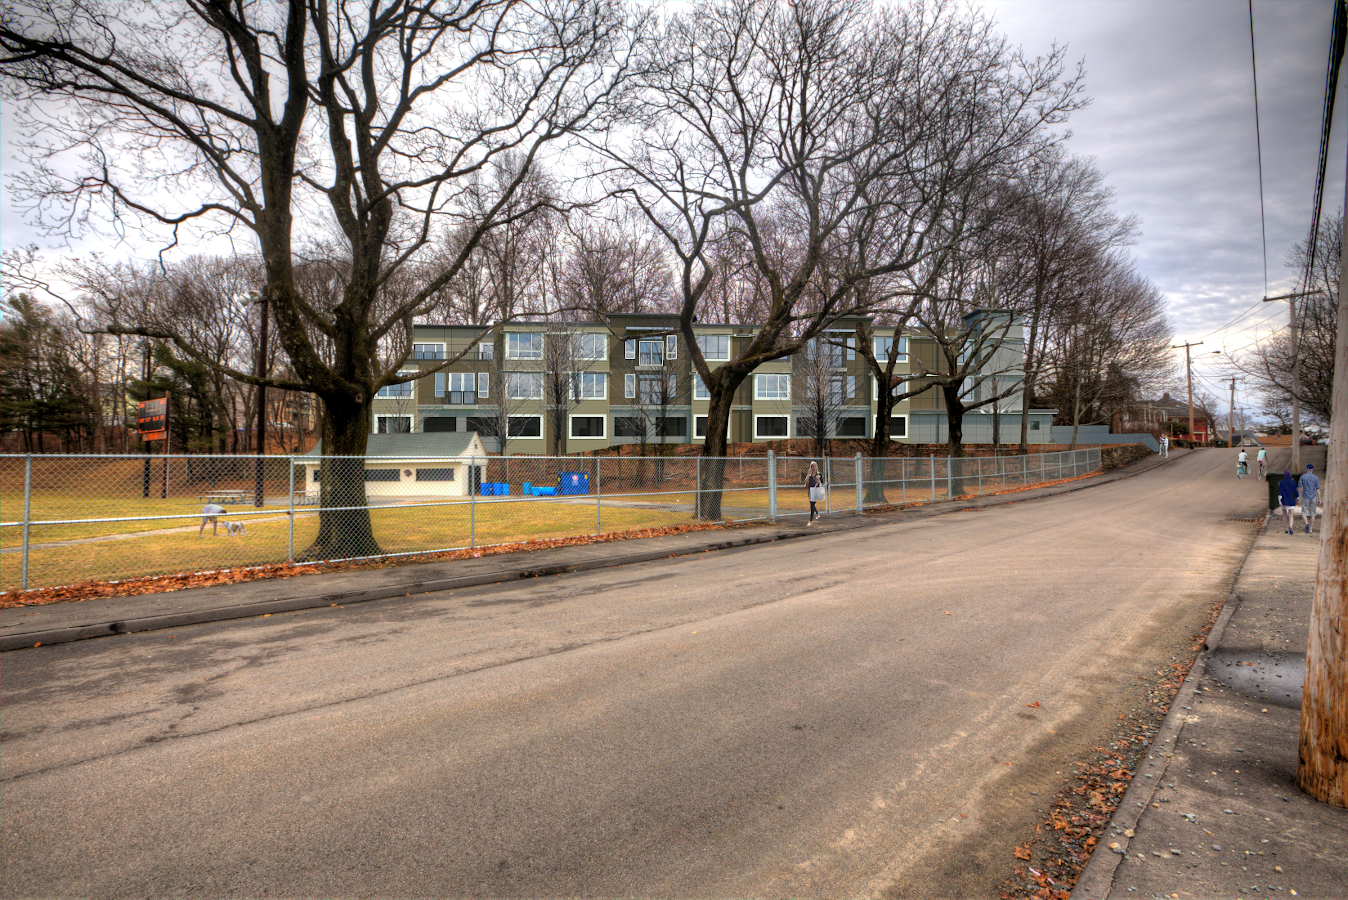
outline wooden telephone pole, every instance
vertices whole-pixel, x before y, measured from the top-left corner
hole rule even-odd
[[[1189,441],[1194,442],[1194,421],[1190,348],[1204,343],[1200,342],[1187,342],[1182,345],[1174,345],[1171,349],[1177,349],[1181,346],[1185,349],[1186,359],[1186,377],[1188,397],[1189,431]]]

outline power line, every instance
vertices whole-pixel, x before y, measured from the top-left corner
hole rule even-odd
[[[1264,283],[1264,295],[1268,293],[1267,243],[1265,213],[1264,188],[1262,174],[1262,152],[1258,106],[1257,79],[1257,71],[1253,14],[1253,0],[1249,0],[1249,14],[1253,87],[1258,171],[1261,218],[1261,234],[1263,253]]]
[[[1318,236],[1334,102],[1340,66],[1348,34],[1348,12],[1345,8],[1345,0],[1335,1],[1327,74],[1317,176],[1314,195],[1313,214],[1306,255],[1306,264],[1303,276],[1302,291],[1309,291],[1317,252]]]

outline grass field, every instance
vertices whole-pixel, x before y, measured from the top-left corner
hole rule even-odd
[[[28,587],[46,587],[88,580],[116,580],[135,576],[209,570],[287,561],[290,529],[285,509],[241,507],[228,519],[247,524],[243,535],[212,536],[209,524],[203,536],[198,536],[199,518],[88,525],[31,526]],[[596,532],[596,510],[592,502],[522,500],[477,502],[473,511],[466,502],[430,507],[383,507],[370,510],[374,536],[385,553],[407,553],[591,534]],[[616,504],[602,508],[602,529],[607,532],[685,524],[692,520],[692,509],[642,508]],[[317,536],[319,513],[311,507],[296,511],[293,539],[297,557]],[[16,589],[21,581],[21,555],[15,551],[0,555],[0,590]],[[19,528],[5,528],[5,547],[18,547],[22,535]],[[171,533],[145,533],[170,529]]]

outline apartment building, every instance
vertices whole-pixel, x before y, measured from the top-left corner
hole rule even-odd
[[[414,331],[414,350],[403,371],[410,374],[431,370],[471,347],[450,369],[381,390],[374,403],[371,432],[477,432],[489,452],[511,455],[557,455],[602,449],[619,444],[701,443],[705,437],[709,396],[693,366],[675,316],[619,313],[605,324],[510,323],[487,331],[475,326],[418,324]],[[739,387],[730,412],[729,442],[764,442],[811,436],[820,418],[810,414],[810,383],[824,383],[830,412],[822,424],[829,437],[863,439],[872,436],[879,388],[854,345],[857,320],[843,320],[799,355],[763,364]],[[945,412],[941,392],[933,389],[897,404],[889,432],[896,441],[932,442],[945,440]],[[710,366],[738,355],[755,338],[756,326],[707,323],[694,326],[695,338]],[[1002,440],[1019,432],[1019,394],[998,403],[998,410],[965,416],[966,442],[984,433],[991,439],[993,414],[1001,417]],[[986,392],[1017,378],[1020,325],[1012,325],[1012,335],[986,363],[1003,380],[983,386]],[[937,358],[935,343],[914,335],[901,338],[898,375],[903,382],[918,360],[933,368]],[[1032,411],[1032,442],[1047,442],[1052,410]],[[973,327],[1005,327],[994,318],[1005,313],[979,312]],[[876,336],[876,354],[888,355],[891,336]],[[565,391],[550,390],[559,374]]]

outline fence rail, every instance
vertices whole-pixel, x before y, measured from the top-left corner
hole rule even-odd
[[[0,591],[304,561],[400,556],[699,523],[780,519],[808,514],[809,504],[803,481],[810,462],[817,462],[829,487],[818,509],[826,514],[858,513],[867,508],[984,494],[1077,476],[1100,469],[1100,450],[1085,450],[1003,457],[809,458],[579,457],[406,458],[178,456],[0,455]]]

